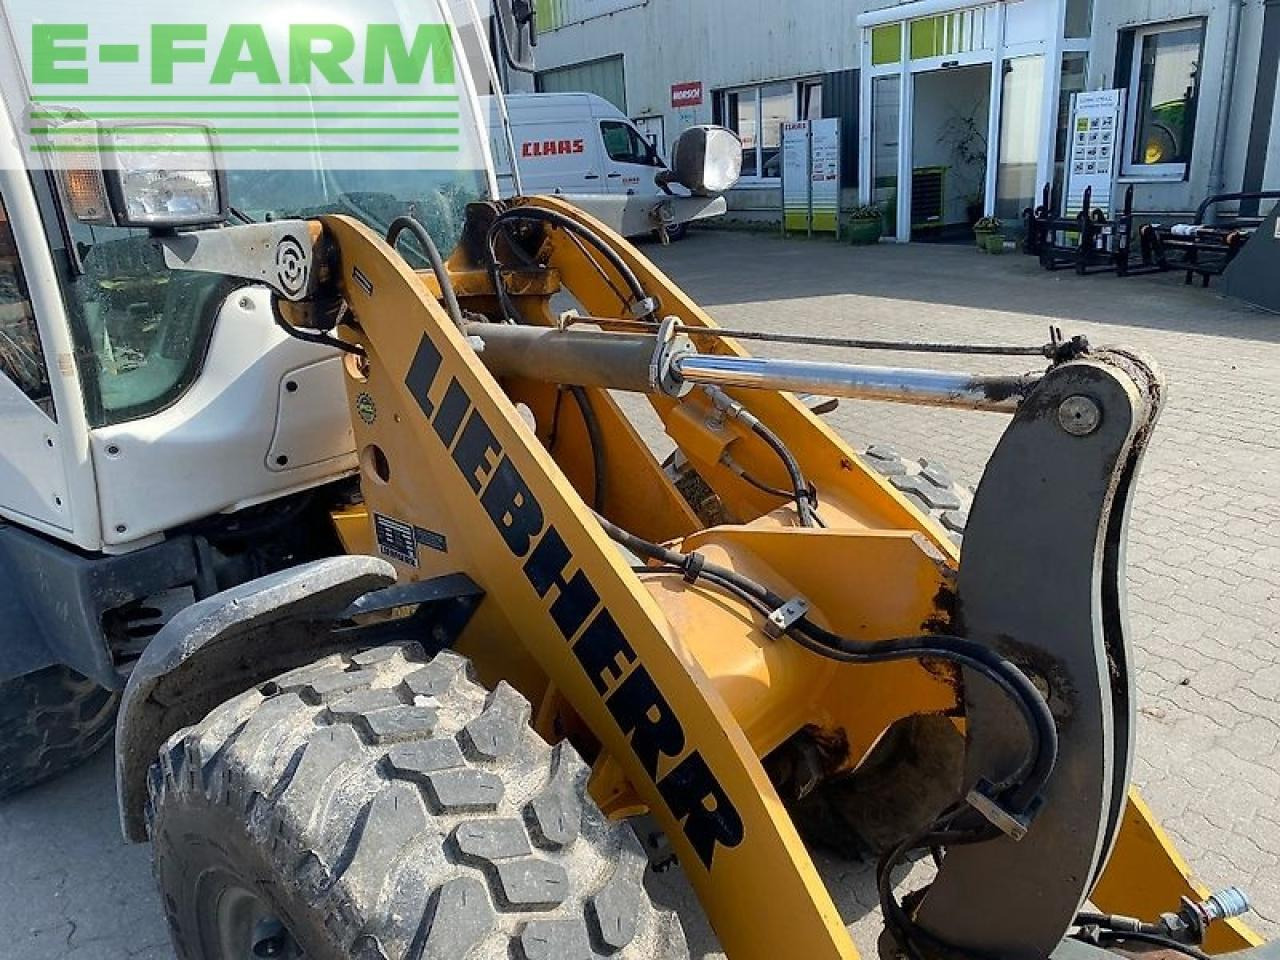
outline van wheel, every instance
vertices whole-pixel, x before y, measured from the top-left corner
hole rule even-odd
[[[689,227],[687,222],[683,222],[667,228],[667,236],[669,241],[673,243],[681,241],[687,236]],[[660,230],[654,230],[652,234],[652,239],[661,242],[662,237]]]
[[[428,661],[415,643],[333,656],[281,676],[218,707],[199,724],[172,737],[151,769],[148,817],[156,872],[177,953],[184,960],[240,960],[244,957],[477,960],[689,960],[685,939],[674,913],[654,907],[643,885],[647,859],[629,826],[608,822],[585,791],[589,770],[570,745],[548,746],[530,729],[528,702],[505,683],[489,693],[474,680],[467,660],[447,651]]]

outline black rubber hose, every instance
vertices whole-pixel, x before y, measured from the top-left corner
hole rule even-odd
[[[794,499],[794,492],[787,491],[779,488],[774,487],[759,480],[746,471],[742,471],[738,475],[748,484],[758,490],[767,494],[786,500],[790,500]]]
[[[784,465],[792,484],[793,496],[802,526],[813,527],[818,525],[812,502],[811,492],[796,459],[780,438],[756,418],[752,417],[750,424],[752,431],[764,441],[776,454]]]
[[[566,388],[572,396],[582,415],[587,433],[593,467],[593,500],[592,507],[597,513],[604,509],[606,490],[606,469],[603,448],[603,435],[599,421],[595,414],[585,389],[580,386],[571,385]]]
[[[878,895],[882,908],[886,928],[898,946],[904,950],[909,960],[924,960],[915,942],[917,938],[928,942],[932,947],[929,956],[959,954],[955,949],[915,923],[911,916],[894,895],[892,874],[897,867],[906,863],[907,857],[912,850],[939,847],[950,847],[984,842],[997,832],[993,828],[975,831],[938,827],[958,815],[966,807],[962,801],[947,809],[936,823],[907,838],[883,856],[877,864],[876,877]],[[973,960],[999,960],[989,954],[979,953],[966,949],[963,954]]]
[[[1027,676],[1014,664],[995,651],[967,638],[942,635],[929,635],[868,642],[850,641],[801,618],[790,629],[787,635],[813,653],[842,662],[853,663],[887,662],[936,658],[972,668],[994,683],[1019,709],[1032,741],[1029,760],[1005,783],[1013,785],[1008,798],[1001,798],[1017,813],[1026,812],[1043,789],[1056,764],[1058,749],[1057,726],[1044,698]],[[784,606],[787,601],[760,584],[729,569],[706,563],[698,554],[683,554],[641,538],[600,517],[606,534],[635,554],[682,571],[688,579],[704,578],[737,594],[767,614]]]
[[[1098,938],[1103,945],[1114,944],[1125,941],[1135,941],[1159,947],[1165,950],[1174,951],[1199,960],[1211,960],[1210,955],[1192,945],[1182,943],[1166,937],[1139,931],[1127,932],[1121,932],[1103,931]]]
[[[271,308],[274,321],[278,327],[291,337],[307,343],[328,346],[359,357],[366,357],[367,354],[363,347],[347,343],[339,338],[321,332],[305,330],[294,325],[285,320],[279,308],[277,297],[271,296]]]
[[[515,207],[498,215],[489,229],[486,240],[491,263],[497,265],[496,237],[500,227],[505,223],[514,220],[522,220],[546,223],[557,226],[582,238],[602,254],[622,277],[636,303],[648,300],[648,295],[633,271],[621,256],[592,229],[557,211],[535,207]],[[644,319],[657,320],[651,310]]]
[[[1056,723],[1043,697],[1024,672],[994,650],[967,638],[943,635],[929,635],[901,638],[868,644],[847,640],[803,619],[796,624],[793,635],[797,642],[813,652],[851,663],[884,662],[931,658],[940,659],[973,669],[994,683],[1018,708],[1031,736],[1031,758],[1005,783],[1013,788],[1003,800],[1015,814],[1026,813],[1047,784],[1057,762],[1058,742]]]
[[[466,324],[452,281],[438,248],[426,228],[417,220],[408,216],[401,216],[392,221],[387,232],[386,241],[391,247],[395,248],[400,237],[406,230],[414,234],[427,257],[441,289],[444,304],[451,318],[460,329]]]

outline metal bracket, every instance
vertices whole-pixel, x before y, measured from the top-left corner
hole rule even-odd
[[[645,297],[634,301],[628,306],[628,311],[634,319],[642,319],[650,316],[657,310],[659,305],[657,300],[652,297]]]
[[[180,233],[157,238],[164,252],[165,263],[169,269],[209,273],[240,278],[264,284],[286,301],[299,302],[311,298],[318,288],[319,272],[311,224],[303,220],[280,220],[264,223]]]
[[[1015,841],[1020,841],[1026,836],[1033,818],[1033,814],[1019,816],[1011,813],[1002,806],[992,797],[993,785],[984,778],[966,794],[966,802],[989,822]]]
[[[685,381],[675,373],[675,361],[680,357],[696,352],[690,339],[677,331],[681,322],[678,317],[666,317],[660,324],[653,355],[649,365],[649,385],[653,391],[678,399],[688,395],[694,385]]]
[[[764,628],[767,635],[773,639],[778,639],[799,621],[808,615],[810,608],[810,604],[804,597],[796,597],[791,600],[770,614]]]
[[[964,789],[972,804],[1007,834],[985,843],[953,847],[918,910],[915,920],[932,941],[948,944],[957,952],[1019,960],[1044,960],[1070,927],[1110,854],[1126,801],[1134,747],[1134,694],[1124,597],[1124,543],[1137,472],[1165,393],[1155,365],[1137,356],[1101,351],[1053,368],[1022,404],[992,457],[976,494],[957,581],[958,616],[965,636],[990,644],[1022,667],[1045,694],[1059,730],[1059,756],[1034,825],[1024,832],[982,793],[982,778],[998,782],[1016,770],[1026,757],[1026,735],[1008,699],[985,678],[965,669],[966,765]]]

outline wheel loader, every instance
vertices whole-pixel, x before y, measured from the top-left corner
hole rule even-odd
[[[688,189],[661,212],[616,200],[590,213],[555,197],[497,197],[492,169],[420,181],[400,195],[368,170],[230,177],[174,156],[135,177],[108,166],[19,173],[11,117],[0,116],[0,257],[4,257],[4,479],[1,787],[18,789],[85,756],[115,732],[119,813],[125,838],[149,844],[176,953],[187,960],[276,957],[466,960],[684,960],[690,953],[678,918],[651,900],[643,880],[652,860],[677,860],[730,960],[858,956],[809,850],[820,844],[873,855],[883,916],[882,957],[1096,960],[1124,955],[1279,957],[1242,923],[1243,893],[1202,890],[1130,782],[1135,736],[1134,682],[1123,586],[1128,510],[1166,388],[1151,358],[1054,334],[1046,345],[843,343],[848,348],[1027,356],[1023,377],[752,357],[744,341],[812,342],[801,334],[725,331],[624,238],[646,216],[661,230],[732,184],[742,150],[728,130],[697,127],[679,141],[668,182]],[[1011,420],[970,503],[932,463],[909,470],[882,447],[860,455],[813,412],[810,394],[1005,412]],[[499,11],[495,43],[510,68],[527,62],[531,9],[514,0]],[[664,465],[644,441],[620,394],[644,397],[678,452]],[[927,885],[899,889],[906,866],[932,859]]]

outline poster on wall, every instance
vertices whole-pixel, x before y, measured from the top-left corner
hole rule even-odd
[[[803,232],[810,236],[816,233],[834,233],[838,239],[840,235],[840,126],[837,118],[814,121],[787,122],[782,125],[782,181],[783,233]]]
[[[649,0],[536,0],[537,28],[539,34],[549,33],[567,26],[635,7],[645,6]]]
[[[1079,213],[1083,206],[1085,191],[1092,188],[1090,207],[1111,213],[1115,184],[1123,149],[1123,122],[1125,106],[1125,91],[1120,89],[1076,93],[1074,97],[1071,127],[1072,137],[1066,163],[1066,190],[1063,214],[1069,217]]]

